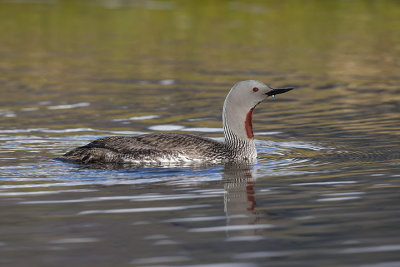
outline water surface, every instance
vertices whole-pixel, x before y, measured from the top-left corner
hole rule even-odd
[[[399,62],[400,50],[400,7],[397,1],[201,1],[109,1],[0,1],[0,8],[0,217],[0,263],[14,266],[95,265],[99,266],[206,265],[225,264],[243,266],[400,266],[400,207],[399,203],[400,116]],[[108,135],[129,135],[165,131],[192,133],[223,140],[220,114],[225,96],[234,82],[246,79],[261,80],[274,87],[293,86],[297,89],[267,101],[256,108],[253,123],[259,155],[258,163],[250,166],[220,165],[166,165],[146,167],[118,166],[81,166],[51,160],[72,148]]]

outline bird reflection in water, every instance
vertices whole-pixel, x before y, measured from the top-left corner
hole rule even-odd
[[[254,170],[247,164],[230,163],[225,165],[222,176],[223,177],[225,193],[224,196],[224,207],[227,220],[227,233],[231,237],[233,233],[236,236],[248,236],[255,235],[258,229],[265,227],[257,227],[257,222],[259,221],[259,217],[255,208],[256,204],[254,187],[255,183],[255,179],[253,174]]]

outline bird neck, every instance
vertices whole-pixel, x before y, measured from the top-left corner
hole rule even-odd
[[[237,151],[245,157],[251,159],[255,158],[257,153],[256,152],[252,124],[253,108],[250,109],[236,105],[230,102],[228,98],[225,101],[222,115],[223,119],[223,126],[225,138],[225,142],[228,148],[234,151]]]

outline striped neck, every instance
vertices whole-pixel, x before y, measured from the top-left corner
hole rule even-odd
[[[225,138],[225,143],[228,148],[234,152],[235,159],[254,161],[257,156],[252,126],[252,118],[254,107],[249,110],[235,106],[231,105],[227,99],[224,104],[223,113],[222,111],[223,126]]]

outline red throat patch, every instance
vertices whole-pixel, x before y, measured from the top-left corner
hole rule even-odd
[[[251,108],[249,112],[247,113],[245,123],[245,127],[246,133],[248,138],[252,138],[255,136],[253,135],[252,120],[253,112],[254,108]]]

